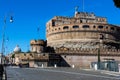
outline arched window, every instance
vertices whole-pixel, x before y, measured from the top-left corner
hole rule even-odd
[[[89,28],[89,25],[83,25],[83,28]]]
[[[102,26],[98,26],[99,29],[102,29],[104,27]]]
[[[94,28],[96,28],[95,24],[93,27]]]
[[[78,25],[74,25],[73,28],[79,28],[79,26]]]
[[[61,29],[59,28],[58,28],[59,30]]]
[[[64,26],[63,29],[69,29],[69,27],[68,26]]]

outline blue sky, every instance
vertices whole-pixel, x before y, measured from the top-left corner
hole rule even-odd
[[[38,39],[38,38],[46,40],[45,30],[46,28],[46,22],[55,16],[73,16],[74,14],[74,10],[75,6],[79,6],[79,11],[83,11],[82,8],[82,0],[0,0],[0,51],[1,51],[2,33],[2,28],[4,25],[4,16],[6,16],[6,22],[5,39],[6,39],[5,43],[6,53],[11,52],[12,52],[15,46],[18,45],[21,47],[22,51],[27,51],[30,47],[30,40],[34,39]],[[106,17],[108,19],[108,23],[112,24],[116,24],[120,25],[120,9],[116,8],[112,0],[84,0],[84,11],[87,12],[93,12],[98,16]],[[9,19],[11,15],[13,16],[14,20],[13,24],[9,22]],[[37,34],[37,28],[40,27],[40,35]],[[10,40],[7,40],[8,39]]]

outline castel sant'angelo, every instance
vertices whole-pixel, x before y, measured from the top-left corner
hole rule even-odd
[[[98,54],[101,61],[108,60],[115,60],[120,61],[120,57],[119,59],[120,53],[120,26],[115,25],[111,24],[108,23],[106,18],[104,17],[99,17],[94,14],[95,13],[79,12],[76,10],[74,15],[73,17],[69,17],[57,16],[53,17],[52,19],[47,22],[46,26],[46,30],[47,46],[53,47],[56,54],[59,54],[70,66],[74,64],[77,67],[85,67],[83,66],[90,67],[88,66],[92,63],[90,62],[97,62],[98,60]]]
[[[59,66],[66,67],[64,66],[86,68],[90,68],[91,63],[94,62],[109,60],[120,61],[120,26],[111,24],[108,23],[106,18],[104,17],[99,17],[94,14],[95,13],[79,12],[76,9],[74,16],[70,17],[56,16],[49,20],[46,24],[46,36],[47,40],[46,41],[42,40],[30,40],[32,41],[30,43],[31,47],[29,54],[24,53],[22,54],[18,54],[18,52],[15,56],[18,64],[21,62],[29,63],[29,66],[33,67],[36,66],[55,66],[53,65]]]
[[[54,47],[55,51],[57,48],[64,47],[70,49],[74,48],[75,50],[90,49],[97,49],[99,45],[100,42],[101,44],[101,48],[106,49],[119,49],[120,47],[118,42],[120,41],[120,27],[115,25],[109,24],[107,23],[107,19],[104,17],[99,17],[97,16],[93,13],[80,12],[76,11],[74,16],[73,17],[69,17],[57,16],[53,17],[48,23],[47,21],[47,30],[46,28],[47,34],[47,45],[50,46]]]

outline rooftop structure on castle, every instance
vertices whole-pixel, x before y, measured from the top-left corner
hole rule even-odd
[[[100,43],[102,44],[102,48],[107,49],[112,49],[110,48],[119,49],[120,47],[120,26],[113,25],[108,23],[106,18],[104,17],[99,17],[94,14],[95,13],[80,12],[76,11],[74,16],[73,17],[69,17],[57,16],[53,17],[52,19],[48,21],[46,25],[46,29],[47,45],[53,47],[54,47],[54,49],[62,47],[65,47],[69,49],[73,48],[80,49],[86,49],[84,48],[94,49],[98,48],[98,47]]]

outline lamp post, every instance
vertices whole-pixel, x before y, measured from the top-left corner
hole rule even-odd
[[[100,65],[101,61],[100,56],[101,44],[104,37],[103,34],[99,34],[99,42],[98,55],[98,69],[101,69],[101,63]]]
[[[5,34],[6,22],[6,15],[4,18],[4,24],[2,32],[2,44],[0,57],[0,63],[3,64],[4,64],[4,58],[5,46],[4,48],[5,40]],[[13,17],[11,15],[10,17],[10,23],[14,22],[13,21]]]

